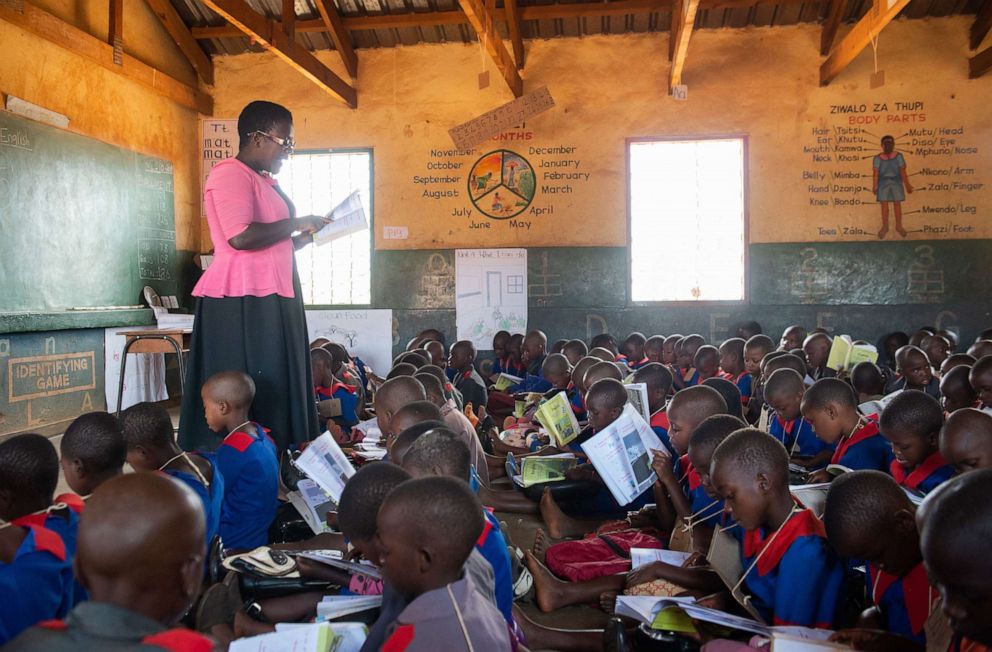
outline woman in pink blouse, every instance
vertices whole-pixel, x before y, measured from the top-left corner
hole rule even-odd
[[[198,299],[181,409],[179,442],[184,449],[215,449],[225,433],[213,434],[206,425],[200,389],[209,376],[225,370],[243,370],[254,380],[256,391],[251,414],[254,420],[269,430],[280,451],[319,434],[308,350],[308,332],[293,251],[312,241],[312,234],[327,222],[318,216],[295,217],[295,207],[273,178],[294,146],[292,116],[283,106],[258,100],[247,105],[238,118],[239,150],[237,157],[218,163],[211,171],[204,188],[204,201],[215,257],[192,292]]]

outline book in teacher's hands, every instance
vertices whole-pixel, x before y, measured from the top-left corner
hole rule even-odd
[[[834,336],[826,366],[837,371],[849,371],[857,364],[865,361],[875,363],[878,358],[878,350],[871,344],[854,344],[850,336],[846,335]]]
[[[563,447],[576,438],[580,430],[577,419],[565,391],[560,391],[551,398],[540,404],[534,417],[552,437],[556,446]]]
[[[367,217],[358,191],[354,191],[343,201],[324,216],[331,221],[313,235],[313,239],[318,246],[337,240],[351,234],[360,232],[369,228]]]

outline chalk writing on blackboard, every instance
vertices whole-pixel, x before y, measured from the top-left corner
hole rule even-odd
[[[590,339],[595,336],[600,334],[609,332],[609,328],[606,319],[600,315],[596,314],[587,314],[586,319],[586,339]]]
[[[175,266],[175,237],[174,232],[151,229],[141,229],[141,236],[138,240],[138,266],[139,278],[143,280],[173,280],[173,270]]]
[[[817,270],[816,260],[819,255],[814,247],[806,247],[799,252],[802,259],[799,269],[792,272],[791,277],[792,293],[804,304],[815,304],[831,293],[824,285]]]
[[[469,149],[523,122],[529,118],[553,107],[555,103],[547,87],[541,88],[485,113],[467,122],[450,129],[449,134],[456,146],[461,149]]]
[[[911,301],[919,303],[938,303],[943,300],[945,291],[944,270],[939,267],[933,255],[933,248],[929,245],[921,245],[914,249],[917,256],[907,271],[907,291],[910,295]]]
[[[529,284],[528,290],[530,297],[534,300],[534,304],[538,306],[545,306],[550,305],[552,299],[563,295],[561,280],[561,275],[557,273],[553,273],[549,265],[548,252],[544,251],[541,255],[541,264],[540,271],[530,275],[533,282]]]
[[[423,267],[423,273],[417,293],[417,306],[428,309],[444,307],[454,301],[455,283],[454,267],[442,254],[432,253]]]

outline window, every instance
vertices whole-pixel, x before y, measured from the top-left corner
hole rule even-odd
[[[636,141],[628,143],[631,294],[632,301],[739,301],[744,299],[745,277],[745,141],[740,138],[721,139]]]
[[[286,161],[277,177],[279,184],[293,201],[298,215],[324,215],[355,190],[360,192],[363,205],[371,225],[372,150],[352,150],[348,151],[297,152]],[[296,252],[296,261],[305,305],[336,305],[367,304],[371,303],[371,230],[367,229],[320,246],[309,245]]]

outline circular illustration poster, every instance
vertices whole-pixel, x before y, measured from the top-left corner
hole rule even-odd
[[[495,219],[506,219],[518,215],[529,207],[534,197],[536,180],[533,168],[529,162],[517,153],[508,150],[500,149],[485,154],[474,164],[468,176],[468,184],[469,196],[473,204],[482,214]]]

